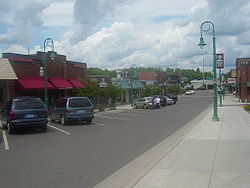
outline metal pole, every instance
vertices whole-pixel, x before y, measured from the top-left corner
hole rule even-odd
[[[214,89],[213,97],[214,113],[212,119],[215,120],[219,120],[219,119],[217,111],[217,83],[216,68],[217,68],[216,65],[216,50],[215,41],[215,37],[214,24],[213,27],[213,74],[214,82],[214,86],[213,91]]]
[[[46,47],[48,47],[52,48],[52,52],[54,52],[54,43],[52,39],[50,38],[46,38],[44,42],[44,54],[43,58],[44,74],[44,100],[47,110],[49,107],[49,103],[48,90],[47,86],[48,80],[48,63],[46,57]]]
[[[46,59],[46,54],[44,53],[43,61],[44,71],[44,100],[47,110],[49,106],[48,93],[47,85],[48,77],[48,67]]]
[[[204,56],[203,59],[203,65],[202,76],[203,86],[202,86],[203,88],[205,84],[204,83]]]
[[[222,104],[222,86],[221,88],[222,80],[221,69],[219,69],[219,77],[220,81],[219,79],[220,83],[220,105],[219,105],[221,108]]]

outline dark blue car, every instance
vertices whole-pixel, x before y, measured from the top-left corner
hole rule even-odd
[[[27,127],[41,128],[42,132],[47,130],[48,116],[48,112],[43,102],[40,98],[30,97],[18,97],[12,99],[8,101],[5,107],[2,111],[2,121],[4,128],[7,128],[8,132],[8,133],[12,133],[14,129],[18,128]]]

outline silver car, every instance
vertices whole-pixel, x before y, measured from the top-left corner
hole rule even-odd
[[[55,121],[59,122],[63,125],[64,125],[71,122],[82,122],[84,121],[91,125],[92,120],[94,117],[94,108],[90,100],[86,97],[66,97],[68,98],[64,98],[58,99],[56,105],[51,109],[49,114],[49,118],[51,122]]]
[[[134,108],[142,108],[147,109],[148,108],[152,108],[152,101],[153,97],[145,97],[138,99],[134,104]]]

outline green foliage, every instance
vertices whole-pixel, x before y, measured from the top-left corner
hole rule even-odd
[[[99,68],[88,68],[88,74],[91,75],[103,75],[107,76],[111,78],[112,77],[116,77],[116,72],[115,70],[111,71],[107,69],[103,70]]]
[[[78,96],[85,96],[89,98],[94,101],[96,98],[100,97],[108,99],[109,98],[113,98],[117,97],[122,94],[123,90],[119,88],[118,87],[113,85],[109,85],[106,87],[100,88],[99,85],[99,81],[93,80],[89,79],[80,80],[85,86],[85,88],[77,88],[75,91]]]
[[[99,83],[98,81],[89,79],[88,77],[87,79],[83,79],[79,81],[84,84],[85,88],[78,88],[74,90],[77,95],[80,96],[85,96],[91,99],[93,99],[98,96],[100,92]]]
[[[245,110],[250,111],[250,104],[248,104],[244,106]]]
[[[174,93],[179,94],[180,93],[180,89],[179,86],[168,86],[167,89],[168,93]]]
[[[149,86],[145,86],[143,90],[143,96],[147,96],[158,95],[162,92],[162,89],[159,87],[152,85],[147,85]]]
[[[107,97],[114,98],[119,96],[123,93],[123,89],[120,88],[116,86],[112,85],[108,85],[107,87],[103,88],[102,88]]]

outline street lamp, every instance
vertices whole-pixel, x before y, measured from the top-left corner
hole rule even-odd
[[[48,65],[46,57],[47,56],[46,49],[48,47],[52,49],[52,51],[50,53],[50,57],[53,61],[56,56],[56,53],[54,51],[54,43],[52,39],[50,38],[46,38],[44,42],[44,53],[42,61],[43,61],[43,65],[44,69],[43,67],[44,84],[44,100],[47,110],[49,107],[48,91],[47,87],[48,77]]]
[[[215,37],[215,31],[214,24],[210,21],[205,21],[201,24],[200,28],[201,38],[200,36],[200,41],[198,45],[202,50],[206,44],[203,39],[202,34],[202,32],[208,32],[208,33],[213,35],[213,74],[214,86],[213,91],[214,89],[213,98],[213,103],[214,111],[212,119],[215,120],[219,120],[218,114],[217,111],[217,94],[216,71],[216,54]]]

